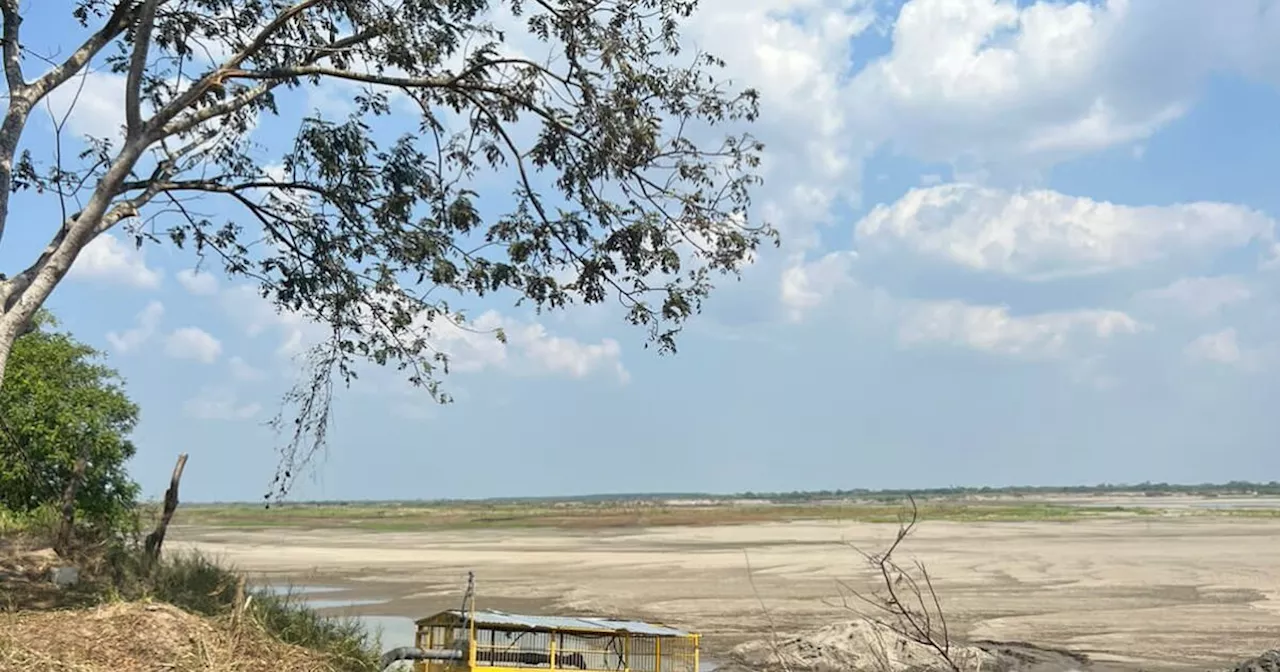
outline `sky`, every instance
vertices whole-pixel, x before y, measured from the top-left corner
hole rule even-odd
[[[661,356],[611,303],[538,316],[503,298],[475,307],[485,325],[506,327],[508,343],[462,331],[435,336],[456,364],[444,383],[456,401],[443,407],[390,372],[367,377],[337,395],[329,451],[292,492],[292,499],[419,499],[652,492],[721,492],[1119,482],[1271,481],[1280,471],[1274,402],[1280,365],[1280,255],[1276,227],[1280,206],[1280,0],[1140,0],[1011,2],[1002,0],[704,0],[682,30],[686,40],[727,60],[726,76],[760,90],[763,114],[752,130],[767,146],[755,213],[781,230],[783,246],[761,251],[739,281],[724,280],[682,336],[676,356]],[[69,331],[105,353],[142,409],[131,471],[149,498],[161,495],[178,452],[190,454],[182,488],[185,501],[257,501],[267,492],[280,441],[265,424],[300,371],[295,357],[316,326],[270,308],[246,282],[197,268],[191,254],[150,243],[139,250],[117,230],[94,240],[47,303]],[[20,193],[13,199],[0,268],[10,274],[30,262],[60,222],[57,199]],[[89,75],[68,122],[68,135],[111,133],[123,115],[120,79],[99,69]],[[65,55],[81,37],[66,1],[26,0],[25,43]],[[52,123],[38,114],[22,145],[42,157],[54,151]],[[300,92],[294,110],[342,105],[342,92],[323,88]],[[59,117],[75,92],[60,91],[49,103]]]

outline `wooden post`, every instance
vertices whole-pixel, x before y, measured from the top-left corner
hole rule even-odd
[[[156,565],[159,559],[167,528],[179,502],[178,497],[179,485],[188,456],[186,453],[181,453],[178,458],[172,474],[170,486],[166,491],[161,519],[154,531],[146,537],[144,549],[144,570],[149,573]]]
[[[247,605],[246,592],[246,576],[242,574],[238,578],[233,600],[232,623],[232,629],[238,628]]]

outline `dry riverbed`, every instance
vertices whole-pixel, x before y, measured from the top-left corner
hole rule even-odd
[[[326,589],[311,596],[331,613],[372,616],[393,644],[406,643],[408,618],[458,606],[467,571],[476,571],[480,605],[517,612],[585,612],[649,618],[702,631],[712,657],[743,641],[761,638],[769,630],[765,607],[780,631],[797,633],[850,617],[839,604],[837,580],[871,588],[870,578],[844,540],[872,550],[890,540],[895,525],[806,521],[713,526],[570,531],[538,529],[391,532],[180,527],[171,531],[175,547],[194,548],[235,565],[265,582]],[[1071,522],[926,523],[902,551],[928,564],[956,633],[968,639],[1019,640],[1068,649],[1127,668],[1219,668],[1277,645],[1280,627],[1280,520],[1238,518],[1148,516],[1088,519]],[[754,589],[747,573],[748,559],[754,571]]]

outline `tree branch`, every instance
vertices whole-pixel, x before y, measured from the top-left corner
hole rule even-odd
[[[399,77],[386,75],[363,73],[326,66],[306,65],[284,68],[273,68],[265,70],[229,70],[226,74],[226,78],[235,78],[259,80],[284,80],[305,77],[330,77],[336,79],[408,89],[459,87],[460,83],[483,68],[493,65],[516,62],[525,63],[516,59],[494,59],[453,75],[438,77]],[[484,92],[493,92],[492,88],[472,87]]]
[[[228,114],[249,104],[287,81],[288,77],[265,82],[228,99],[208,106],[179,118],[174,118],[198,99],[212,86],[229,77],[229,70],[219,68],[199,80],[154,115],[150,123],[154,126],[162,127],[161,137],[168,137],[185,132],[211,119]],[[315,48],[318,52],[307,60],[307,64],[315,63],[330,55],[333,51],[345,49],[375,37],[381,31],[369,30]]]
[[[92,35],[74,52],[65,60],[30,85],[36,91],[34,103],[64,83],[82,68],[86,66],[99,51],[125,30],[132,14],[131,7],[133,3],[129,0],[118,0],[113,12],[101,29]]]
[[[4,0],[0,6],[3,17],[3,49],[4,71],[11,96],[22,90],[26,85],[21,66],[19,29],[22,21],[18,6],[18,0]]]
[[[247,46],[224,63],[219,70],[226,70],[238,68],[243,61],[254,54],[262,48],[273,34],[291,19],[310,8],[319,4],[325,0],[305,0],[281,12],[277,17],[261,30]]]
[[[126,88],[125,112],[126,116],[126,136],[130,138],[137,137],[144,128],[141,116],[140,90],[155,21],[156,10],[159,0],[145,0],[139,13]]]

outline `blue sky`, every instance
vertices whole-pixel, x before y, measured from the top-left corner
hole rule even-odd
[[[1273,480],[1280,469],[1273,412],[1280,353],[1276,218],[1280,216],[1280,1],[1238,0],[1228,3],[1133,0],[1016,3],[991,0],[706,0],[684,34],[725,59],[734,78],[761,89],[764,115],[754,130],[768,145],[757,213],[782,229],[784,247],[761,253],[739,282],[725,282],[669,358],[642,349],[643,336],[608,305],[537,316],[500,301],[473,307],[512,336],[506,346],[474,334],[438,334],[460,369],[445,381],[457,402],[444,408],[385,373],[339,395],[329,453],[294,498],[439,498],[653,491],[723,491],[1160,481]],[[133,471],[148,495],[159,495],[177,452],[191,454],[183,491],[188,500],[254,500],[264,493],[274,467],[276,439],[264,425],[298,369],[289,356],[316,332],[303,320],[271,311],[246,287],[215,274],[193,274],[191,256],[152,244],[139,253],[120,232],[93,242],[49,303],[70,331],[108,353],[143,410]],[[23,267],[59,222],[56,199],[17,195],[0,255],[0,271]],[[123,95],[117,79],[94,72],[69,123],[75,133],[111,133]],[[67,20],[69,1],[28,3],[27,44],[66,53],[79,35]],[[340,111],[342,90],[301,93],[289,106]],[[38,117],[23,138],[37,156],[52,151],[50,124]],[[264,119],[256,133],[265,138],[281,125]]]

